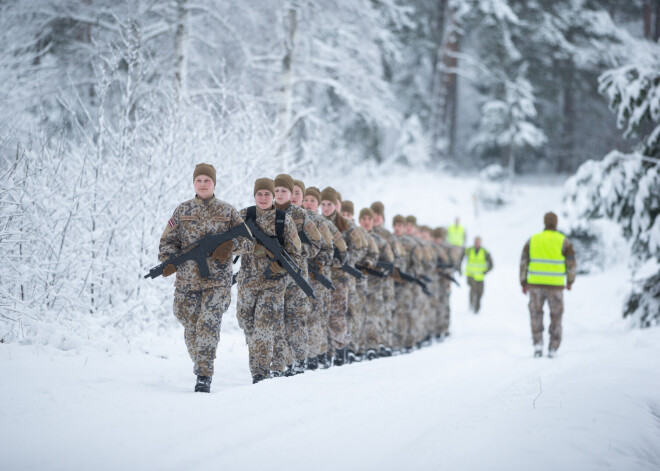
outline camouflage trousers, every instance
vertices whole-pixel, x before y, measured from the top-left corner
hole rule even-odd
[[[367,310],[362,345],[363,351],[368,350],[374,350],[378,351],[380,346],[386,346],[388,341],[387,328],[387,318],[384,306],[383,295],[383,283],[376,281],[373,286],[369,286],[367,297]]]
[[[550,311],[550,325],[548,330],[550,337],[549,350],[557,350],[561,342],[562,336],[563,296],[563,289],[551,288],[540,286],[529,285],[529,292],[530,298],[529,305],[531,324],[533,342],[535,346],[543,345],[543,333],[544,329],[543,320],[543,305],[547,299]]]
[[[385,319],[385,328],[386,332],[385,345],[393,349],[393,335],[394,321],[393,316],[396,305],[395,288],[394,281],[390,276],[384,280],[383,297],[383,307]]]
[[[429,304],[429,297],[423,292],[421,287],[417,285],[413,285],[413,293],[414,307],[411,313],[409,333],[410,337],[410,347],[423,339],[425,335],[426,319],[428,314]]]
[[[290,276],[286,276],[286,288],[284,292],[284,324],[276,329],[276,341],[282,346],[276,350],[281,351],[285,354],[283,356],[277,355],[274,359],[272,368],[282,371],[295,360],[299,362],[305,362],[308,354],[308,334],[307,321],[311,307],[308,297]],[[306,265],[303,265],[303,276],[308,280]]]
[[[239,284],[238,288],[241,295],[238,300],[237,307],[237,317],[239,326],[245,334],[249,352],[249,365],[252,376],[260,375],[268,377],[274,357],[284,355],[281,344],[275,344],[275,334],[279,327],[283,325],[283,313],[285,278],[277,281],[270,280],[266,286],[262,284]]]
[[[329,347],[332,349],[340,349],[348,346],[349,337],[347,316],[348,306],[348,298],[350,289],[349,282],[349,275],[344,275],[340,270],[333,268],[332,273],[332,281],[336,289],[331,292],[330,303],[328,307],[328,329]]]
[[[445,335],[449,332],[450,316],[450,303],[449,305],[451,288],[450,281],[444,278],[441,278],[440,285],[439,312],[439,318],[437,328],[436,335]]]
[[[214,371],[214,362],[219,341],[222,316],[230,303],[230,294],[217,289],[208,289],[197,291],[187,291],[176,289],[174,295],[174,303],[173,307],[174,315],[183,326],[186,346],[189,354],[194,364],[194,370],[195,375],[212,376]]]
[[[396,300],[396,307],[393,316],[393,344],[395,349],[400,350],[407,347],[412,347],[413,343],[410,335],[411,319],[412,312],[414,308],[414,288],[411,283],[404,282],[395,286]]]
[[[364,332],[365,323],[367,312],[366,308],[367,302],[367,281],[366,276],[361,281],[354,278],[348,283],[351,285],[351,291],[349,292],[348,311],[349,349],[355,352],[359,352],[363,350]]]
[[[308,333],[308,357],[312,358],[327,352],[329,348],[327,334],[328,318],[329,290],[316,280],[310,280],[310,284],[314,290],[316,300],[310,299],[311,308],[307,323]]]
[[[471,309],[475,314],[479,312],[480,308],[480,302],[483,295],[484,289],[484,281],[475,281],[473,277],[468,277],[467,281],[470,288],[469,295],[469,304]]]

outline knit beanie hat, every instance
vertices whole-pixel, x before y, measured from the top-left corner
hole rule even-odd
[[[254,187],[254,191],[253,196],[260,190],[266,190],[270,192],[274,197],[275,193],[275,187],[273,182],[270,178],[265,177],[259,178],[255,181]]]
[[[209,164],[202,163],[197,165],[196,166],[193,175],[193,181],[200,175],[204,175],[209,176],[212,180],[215,187],[216,183],[216,171],[213,166]]]
[[[443,227],[440,227],[433,229],[431,233],[432,237],[438,239],[443,239],[446,235],[446,229],[442,228]]]
[[[337,195],[336,191],[332,188],[330,187],[326,187],[321,193],[320,198],[321,196],[321,201],[329,201],[334,204],[337,205]]]
[[[552,212],[549,212],[544,215],[544,224],[546,229],[552,230],[556,230],[558,221],[558,218],[556,214]]]
[[[321,201],[321,193],[318,188],[314,187],[310,187],[306,189],[305,190],[304,195],[305,197],[309,195],[315,198],[319,204]]]
[[[362,219],[362,217],[367,216],[373,218],[374,213],[373,212],[370,208],[362,208],[359,214],[359,219]]]
[[[290,191],[292,192],[293,190],[294,183],[293,179],[290,175],[286,174],[280,174],[275,177],[274,182],[274,187],[282,187],[286,188]]]
[[[352,215],[354,215],[354,205],[352,201],[346,200],[347,201],[342,201],[341,208],[342,212],[346,212]]]
[[[295,186],[299,187],[302,191],[303,195],[305,194],[305,190],[306,190],[304,183],[300,180],[294,179],[293,182],[293,186]]]
[[[406,223],[410,223],[414,225],[417,225],[417,220],[415,216],[411,215],[410,215],[406,217],[405,220]]]
[[[402,215],[395,215],[393,219],[393,225],[400,224],[405,224],[406,220],[405,219]]]
[[[335,190],[336,192],[337,200],[342,202],[343,204],[343,201],[341,193]]]
[[[378,201],[373,203],[372,203],[370,208],[374,212],[372,213],[378,214],[384,217],[384,206],[382,202]]]

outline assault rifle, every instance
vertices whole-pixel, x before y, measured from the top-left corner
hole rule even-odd
[[[398,269],[399,276],[405,281],[417,284],[422,288],[422,290],[426,295],[431,296],[431,293],[428,288],[425,282],[411,274]]]
[[[452,264],[448,264],[441,261],[438,261],[436,268],[439,270],[448,269],[452,269],[450,270],[455,271],[458,270],[456,266]],[[439,274],[445,278],[456,284],[456,285],[460,287],[460,285],[456,279],[450,274],[445,273],[441,271],[438,271]]]
[[[210,256],[217,246],[229,240],[239,237],[244,237],[250,240],[254,240],[245,224],[240,224],[222,233],[209,235],[182,249],[180,253],[172,256],[164,262],[151,269],[143,278],[155,278],[162,275],[164,267],[171,264],[176,267],[189,260],[196,261],[201,278],[206,278],[210,275],[208,263],[206,259]]]
[[[366,271],[369,274],[381,278],[385,278],[390,275],[394,268],[394,264],[388,262],[378,261],[376,267],[384,270],[380,271],[373,268],[362,265],[356,265],[357,269]]]
[[[364,275],[360,271],[353,267],[348,264],[345,260],[346,256],[342,257],[340,252],[336,246],[333,253],[333,258],[338,260],[342,263],[341,270],[358,279],[363,279]]]
[[[274,258],[270,260],[277,261],[283,267],[307,296],[316,299],[313,289],[305,279],[302,274],[302,270],[293,260],[290,256],[280,244],[278,240],[269,236],[261,230],[253,219],[247,219],[246,224],[256,239],[260,243],[273,254]],[[269,266],[264,273],[265,278],[270,278],[273,274]]]
[[[325,287],[330,290],[335,291],[336,289],[331,280],[325,277],[317,265],[313,263],[308,263],[308,268],[309,272],[314,274],[315,279]]]

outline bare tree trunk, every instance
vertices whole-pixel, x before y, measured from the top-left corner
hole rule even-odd
[[[652,35],[651,32],[651,28],[652,20],[651,22],[652,13],[651,4],[651,0],[645,0],[643,6],[643,18],[644,38],[651,39]]]
[[[175,37],[175,78],[176,96],[177,104],[181,99],[187,95],[187,86],[186,82],[187,70],[186,52],[188,28],[188,10],[187,6],[188,0],[176,0],[177,10]]]
[[[653,39],[656,43],[660,38],[660,0],[656,0],[655,3],[655,28],[654,32]]]
[[[441,57],[444,53],[443,48],[445,44],[444,35],[446,30],[447,6],[447,0],[438,0],[436,11],[437,15],[434,21],[434,35],[436,47],[432,59],[432,74],[429,88],[432,99],[430,123],[431,134],[430,151],[431,160],[435,162],[439,161],[441,157],[439,143],[445,134],[442,118],[445,101],[445,97],[441,89],[442,78],[444,73],[440,66],[441,62]]]
[[[569,172],[571,169],[571,162],[573,157],[574,147],[574,138],[573,131],[575,123],[575,109],[572,64],[568,64],[569,70],[564,85],[562,95],[562,117],[563,115],[561,142],[557,165],[557,172]]]
[[[293,58],[297,28],[297,11],[293,5],[289,4],[286,11],[283,23],[284,29],[284,55],[282,59],[282,69],[278,115],[279,135],[280,143],[277,156],[281,159],[281,165],[282,171],[287,171],[289,164],[285,156],[290,130],[291,122],[293,89],[292,91],[293,77]]]
[[[444,77],[444,85],[445,103],[443,115],[443,120],[447,131],[446,136],[448,140],[448,153],[451,158],[455,160],[456,105],[457,107],[457,76],[455,72],[458,64],[457,54],[459,50],[459,37],[453,11],[449,9],[449,26],[446,37],[446,45],[444,48],[445,54],[443,58],[443,62],[444,66],[447,71]]]

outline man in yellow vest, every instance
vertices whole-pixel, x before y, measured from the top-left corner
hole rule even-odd
[[[459,217],[456,217],[454,223],[447,228],[447,233],[446,242],[451,246],[450,250],[452,254],[452,258],[460,261],[456,268],[461,274],[461,266],[460,262],[463,258],[465,254],[466,236],[466,232],[464,226],[461,225]]]
[[[543,305],[547,299],[550,311],[550,321],[549,332],[550,338],[548,356],[554,357],[561,342],[562,336],[563,292],[564,287],[570,290],[575,279],[577,266],[575,256],[575,252],[570,240],[557,230],[558,219],[556,214],[549,212],[544,217],[545,228],[543,232],[533,235],[527,242],[523,249],[520,264],[520,281],[523,293],[530,295],[529,306],[535,357],[541,357],[543,353]]]
[[[469,301],[471,310],[476,314],[480,311],[480,302],[484,289],[484,282],[485,276],[493,267],[493,263],[491,255],[485,248],[481,247],[481,237],[475,237],[474,246],[467,249],[465,256],[467,257],[466,273],[468,284],[470,287]]]

